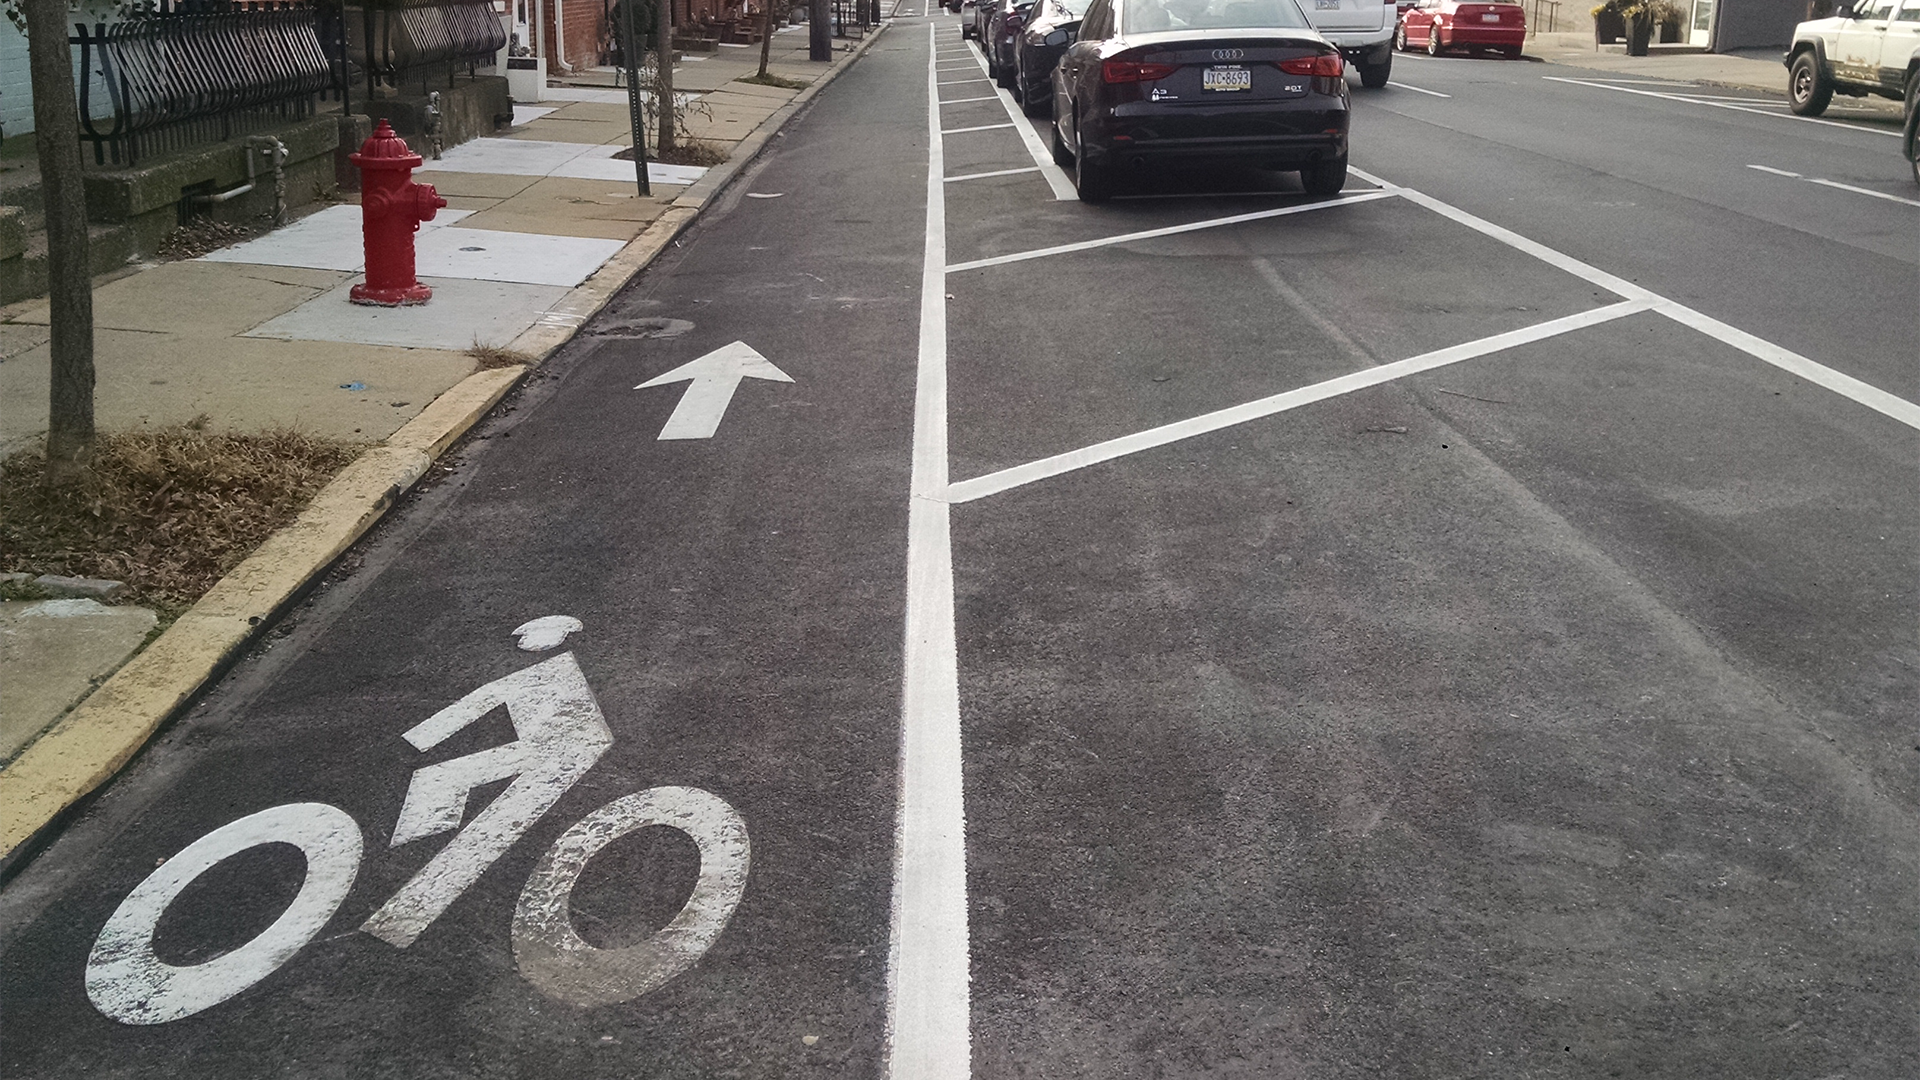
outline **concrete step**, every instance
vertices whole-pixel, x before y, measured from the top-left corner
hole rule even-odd
[[[43,220],[36,215],[33,230],[20,229],[18,253],[8,254],[8,218],[14,218],[14,226],[22,226],[25,214],[15,208],[0,208],[0,305],[44,295],[48,287],[47,238]],[[138,232],[126,224],[96,224],[89,227],[89,273],[96,276],[121,268],[142,255]]]

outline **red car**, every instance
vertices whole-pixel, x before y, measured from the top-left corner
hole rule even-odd
[[[1509,59],[1520,59],[1526,31],[1525,13],[1519,3],[1452,0],[1419,0],[1414,6],[1401,12],[1394,39],[1395,47],[1402,51],[1423,47],[1430,56],[1454,50],[1496,52]]]

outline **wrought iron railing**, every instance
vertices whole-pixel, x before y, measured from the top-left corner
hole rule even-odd
[[[305,5],[252,3],[245,6],[213,0],[164,0],[115,24],[78,25],[71,43],[80,46],[82,78],[79,85],[82,138],[93,144],[96,163],[129,163],[163,149],[233,136],[312,113],[318,94],[332,85],[335,77],[317,34],[315,12]],[[110,111],[92,98],[102,90],[110,97]]]
[[[351,3],[346,7],[344,21],[346,55],[353,68],[374,83],[397,87],[417,76],[424,92],[428,79],[441,74],[449,79],[463,66],[471,73],[475,67],[492,64],[507,42],[506,31],[490,0],[375,0],[365,3]]]

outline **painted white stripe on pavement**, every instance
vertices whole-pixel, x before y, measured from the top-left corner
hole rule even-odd
[[[1326,201],[1304,204],[1149,230],[960,263],[947,267],[947,272],[952,273],[994,266],[1188,232],[1214,228],[1251,221],[1327,209],[1334,207],[1392,197],[1397,193],[1383,190],[1340,196]]]
[[[955,80],[949,80],[937,82],[935,86],[966,84],[982,82],[991,82],[986,78],[983,77],[979,78],[974,78]]]
[[[888,972],[887,1073],[892,1080],[965,1080],[970,1075],[969,950],[966,891],[965,833],[950,516],[944,497],[948,475],[944,164],[935,74],[930,57],[928,73],[929,158],[908,538],[899,806]],[[929,47],[937,40],[935,26],[929,25]]]
[[[1032,462],[950,485],[948,502],[963,503],[1081,468],[1255,420],[1415,374],[1538,341],[1649,310],[1650,303],[1635,299],[1330,379],[1323,382]]]
[[[996,86],[993,93],[1001,102],[1009,118],[1014,124],[1030,156],[1052,190],[1056,201],[1078,201],[1077,189],[1061,168],[1052,159],[1051,153],[1041,142],[1019,106],[1007,91]],[[986,72],[986,60],[983,53],[975,52],[972,57],[981,71]]]
[[[1039,170],[1035,167],[1018,168],[971,174],[966,174],[945,178],[944,182],[949,183],[986,178],[1031,173]]]
[[[946,100],[938,103],[942,105],[991,101],[998,101],[998,96],[984,96],[978,97]]]
[[[1001,130],[1013,128],[1015,125],[1011,123],[981,125],[955,129],[941,130],[940,135],[948,135],[993,130]]]
[[[1451,98],[1452,95],[1422,88],[1397,80],[1389,83],[1389,86],[1413,91],[1441,98]]]
[[[1846,191],[1912,206],[1920,206],[1920,201],[1822,178],[1807,177],[1795,172],[1750,163],[1747,168],[1773,175],[1800,180],[1813,184]]]
[[[1592,80],[1547,76],[1542,76],[1544,80],[1616,91],[1666,100],[1701,105],[1754,115],[1786,119],[1824,125],[1855,131],[1899,137],[1901,132],[1865,127],[1854,124],[1796,115],[1791,113],[1785,114],[1722,102],[1711,101],[1689,96],[1637,89],[1628,86],[1614,85]]]

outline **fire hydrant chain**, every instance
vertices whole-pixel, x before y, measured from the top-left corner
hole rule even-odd
[[[383,306],[423,304],[432,297],[432,289],[417,280],[414,237],[421,223],[434,219],[437,210],[448,205],[432,186],[411,182],[409,174],[423,163],[383,118],[374,133],[349,160],[362,172],[363,237],[366,261],[366,281],[349,290],[352,303]]]

